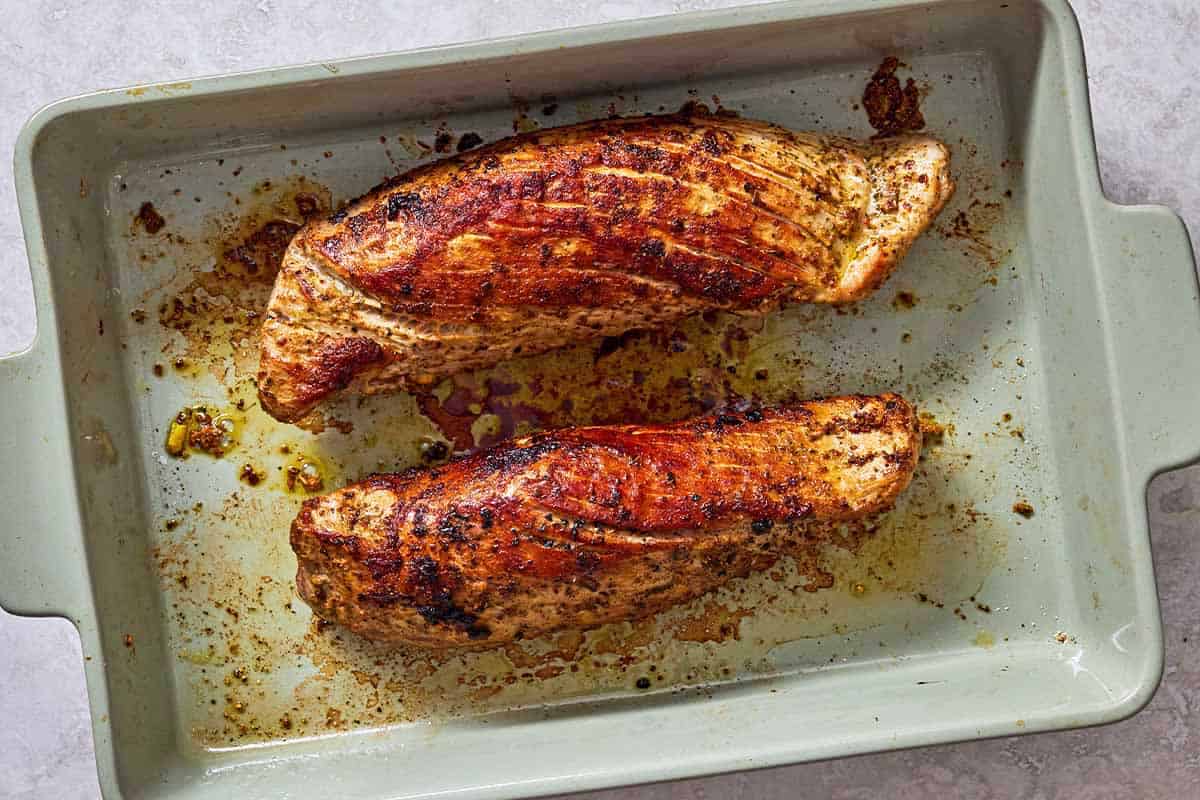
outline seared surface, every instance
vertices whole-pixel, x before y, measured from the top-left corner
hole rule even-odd
[[[920,436],[915,410],[896,394],[876,397],[851,396],[654,427],[624,426],[564,429],[512,441],[438,468],[375,476],[306,502],[293,524],[290,539],[299,560],[298,591],[318,615],[369,638],[432,647],[497,644],[567,628],[582,628],[649,615],[775,562],[790,544],[822,535],[835,522],[855,519],[888,508],[910,481],[919,456]]]
[[[401,175],[328,218],[307,224],[294,238],[277,278],[262,333],[259,387],[262,406],[280,420],[297,421],[333,393],[346,388],[366,393],[426,387],[448,374],[597,337],[665,324],[713,308],[762,313],[785,301],[839,303],[863,298],[880,284],[953,192],[947,148],[930,137],[910,136],[865,143],[834,137],[795,133],[764,122],[692,113],[594,122],[520,135]]]

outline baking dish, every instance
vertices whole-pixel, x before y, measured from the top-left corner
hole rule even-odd
[[[103,93],[63,101],[38,113],[19,137],[15,171],[37,302],[38,332],[31,349],[0,362],[0,451],[7,457],[10,491],[0,545],[0,604],[13,613],[64,615],[81,630],[102,788],[108,796],[513,797],[572,791],[972,738],[1095,724],[1128,716],[1150,699],[1161,671],[1161,639],[1143,499],[1149,477],[1200,454],[1187,423],[1200,387],[1193,365],[1200,343],[1196,278],[1184,226],[1165,208],[1112,206],[1099,190],[1079,33],[1066,2],[946,2],[829,2],[776,4]],[[879,296],[849,314],[797,309],[768,318],[744,357],[805,394],[901,388],[948,426],[945,442],[928,464],[921,520],[884,531],[895,541],[870,557],[838,555],[835,587],[810,595],[789,582],[749,584],[751,603],[720,595],[736,637],[678,636],[669,644],[635,642],[639,630],[603,634],[624,639],[621,652],[593,636],[581,648],[595,669],[525,678],[512,654],[488,657],[514,671],[512,685],[491,679],[486,659],[443,662],[422,679],[424,703],[407,685],[425,666],[313,631],[286,583],[293,566],[282,529],[294,497],[240,485],[236,460],[175,462],[163,456],[163,427],[179,407],[222,390],[212,370],[154,378],[151,365],[186,348],[178,333],[138,319],[187,280],[212,217],[267,196],[297,172],[345,199],[422,157],[440,129],[492,139],[555,114],[552,121],[655,110],[695,98],[798,128],[869,134],[855,101],[876,63],[895,52],[924,86],[928,126],[954,145],[959,196]],[[359,471],[430,431],[405,397],[381,411],[395,435],[352,464]],[[161,211],[173,240],[148,236],[132,221],[145,201]],[[339,432],[325,432],[326,458],[352,468]],[[647,693],[632,685],[652,665],[670,676]],[[277,446],[289,431],[251,434]],[[355,418],[356,437],[379,420]]]

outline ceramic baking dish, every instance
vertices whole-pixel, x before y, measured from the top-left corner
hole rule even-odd
[[[1196,278],[1185,227],[1166,208],[1113,206],[1099,189],[1079,31],[1065,0],[926,2],[846,0],[758,6],[88,95],[56,103],[33,117],[17,141],[16,178],[37,304],[37,336],[30,350],[0,361],[0,446],[9,488],[0,529],[0,601],[11,613],[68,617],[81,633],[101,783],[107,797],[516,797],[675,778],[918,745],[1104,723],[1131,715],[1149,700],[1161,675],[1162,645],[1143,494],[1151,475],[1195,458],[1200,336]],[[330,482],[414,462],[418,438],[439,434],[403,395],[344,410],[354,430],[307,434],[263,421],[242,377],[253,343],[212,316],[189,328],[172,316],[170,297],[224,297],[212,280],[214,219],[237,227],[239,209],[287,216],[298,182],[321,202],[344,200],[469,132],[488,140],[534,126],[704,102],[793,127],[870,135],[857,98],[884,55],[897,54],[922,89],[928,128],[953,144],[959,191],[952,205],[879,295],[854,310],[789,309],[756,326],[720,318],[683,326],[703,360],[681,347],[647,377],[682,369],[681,393],[757,379],[760,398],[901,389],[945,426],[902,505],[867,544],[829,552],[822,568],[834,585],[813,594],[793,568],[751,579],[643,626],[612,626],[572,642],[444,659],[389,653],[317,626],[293,594],[285,526],[299,499],[270,481],[252,489],[237,480],[243,460],[279,472],[287,442],[314,455]],[[189,402],[229,403],[250,398],[237,421],[243,441],[226,459],[171,460],[163,451],[165,425]],[[555,374],[568,393],[595,370],[623,386],[622,352],[653,347],[638,339],[572,369],[569,354],[503,368],[503,375]],[[146,202],[166,227],[133,221]],[[508,408],[495,390],[488,409]]]

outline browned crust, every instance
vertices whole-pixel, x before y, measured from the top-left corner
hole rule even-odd
[[[294,238],[277,279],[263,330],[260,378],[264,408],[280,419],[294,422],[346,383],[321,381],[344,373],[326,363],[328,340],[365,335],[379,344],[388,356],[357,363],[356,391],[389,391],[501,360],[518,348],[526,354],[635,328],[659,326],[705,310],[766,311],[785,301],[840,303],[865,297],[881,283],[948,198],[952,189],[945,146],[924,136],[869,143],[792,132],[763,122],[694,114],[607,120],[525,134],[425,166],[397,177],[328,218],[307,224]]]
[[[301,403],[306,409],[325,397],[347,387],[355,376],[369,368],[388,361],[388,353],[374,340],[362,337],[335,338],[326,336],[318,344],[313,358],[300,363],[293,362],[283,363],[282,368],[289,379],[286,384],[292,401]],[[259,393],[261,405],[270,412],[282,406],[275,394],[273,387],[279,385],[278,381],[260,382]]]
[[[889,507],[911,479],[919,455],[920,435],[915,410],[898,395],[844,397],[740,414],[725,414],[668,426],[624,426],[566,429],[515,440],[436,469],[375,476],[306,503],[292,525],[291,542],[299,560],[298,591],[319,615],[371,638],[435,647],[500,643],[564,628],[582,628],[653,613],[772,563],[789,544],[835,522],[857,519]]]

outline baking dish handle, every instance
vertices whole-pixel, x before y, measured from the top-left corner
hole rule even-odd
[[[90,593],[70,447],[64,426],[67,417],[55,335],[45,335],[46,317],[39,313],[39,334],[30,350],[0,360],[0,453],[8,463],[4,476],[5,497],[0,502],[0,607],[14,614],[37,616],[65,616],[79,624],[78,610],[86,607]]]
[[[1188,232],[1181,218],[1164,206],[1124,206],[1106,202],[1101,233],[1102,257],[1116,262],[1103,272],[1113,335],[1111,344],[1117,367],[1118,401],[1134,477],[1148,482],[1156,473],[1184,465],[1200,457],[1200,295],[1193,253]]]

